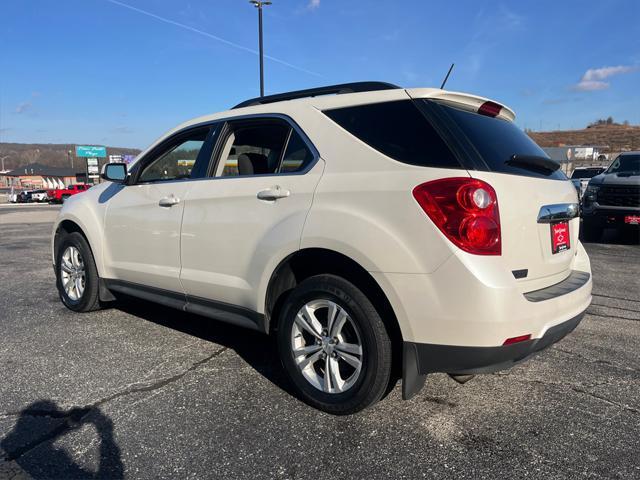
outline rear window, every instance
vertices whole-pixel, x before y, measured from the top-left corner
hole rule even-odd
[[[322,112],[350,133],[376,150],[393,159],[404,163],[421,166],[448,168],[463,168],[438,134],[425,117],[410,100],[364,105],[330,110]]]
[[[553,172],[548,170],[523,168],[519,166],[507,163],[514,154],[520,156],[549,157],[533,140],[514,124],[510,121],[462,110],[452,107],[439,105],[447,113],[460,128],[485,162],[490,171],[502,173],[566,180],[566,176],[560,169]]]

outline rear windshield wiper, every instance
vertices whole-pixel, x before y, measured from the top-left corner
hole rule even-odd
[[[552,159],[543,156],[514,154],[504,163],[530,169],[543,170],[554,172],[560,168],[560,164]]]

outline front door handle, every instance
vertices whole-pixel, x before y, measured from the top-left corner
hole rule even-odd
[[[273,201],[290,196],[290,190],[283,189],[279,186],[275,186],[261,191],[257,192],[257,198],[261,200]]]
[[[170,195],[170,196],[162,198],[159,201],[159,206],[164,207],[170,207],[180,203],[180,199],[179,198],[172,195]]]

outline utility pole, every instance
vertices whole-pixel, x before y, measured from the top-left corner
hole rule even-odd
[[[262,10],[263,6],[267,6],[273,3],[270,1],[250,0],[249,4],[250,3],[254,5],[258,10],[259,36],[259,53],[260,87],[260,97],[264,96],[264,81],[263,58],[263,33]]]

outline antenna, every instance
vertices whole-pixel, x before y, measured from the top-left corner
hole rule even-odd
[[[453,69],[455,64],[453,63],[452,63],[444,79],[440,88],[441,89],[443,89]]]

